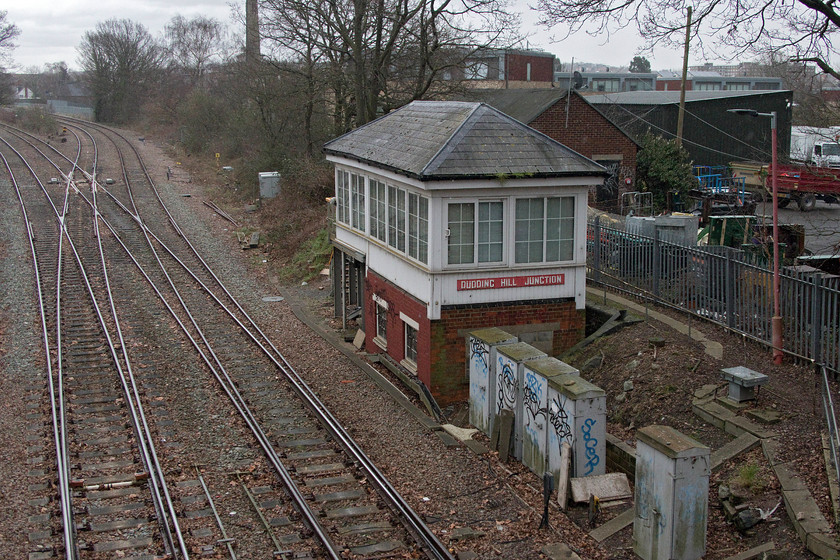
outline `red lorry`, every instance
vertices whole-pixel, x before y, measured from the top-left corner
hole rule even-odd
[[[817,199],[829,203],[840,203],[840,169],[833,169],[808,165],[780,164],[778,168],[777,185],[779,199],[778,203],[779,207],[785,207],[792,201],[796,201],[801,211],[810,211],[815,207]],[[730,164],[733,177],[744,177],[748,188],[765,199],[772,191],[771,173],[772,165],[755,162],[734,162]]]

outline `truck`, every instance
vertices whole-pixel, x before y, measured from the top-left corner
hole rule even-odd
[[[800,126],[791,126],[790,158],[791,162],[834,169],[840,169],[840,127],[832,127],[824,128]]]
[[[818,199],[830,204],[840,202],[840,169],[801,164],[779,164],[777,182],[778,198],[778,206],[783,209],[791,202],[796,202],[801,211],[809,211],[814,208]],[[765,201],[772,194],[772,165],[760,162],[742,161],[730,163],[733,177],[743,177],[747,188]]]

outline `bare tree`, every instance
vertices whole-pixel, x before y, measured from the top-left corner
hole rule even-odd
[[[7,21],[7,11],[0,11],[0,62],[7,61],[11,51],[17,46],[14,44],[14,40],[20,33],[20,29],[13,23]]]
[[[13,41],[20,33],[20,29],[13,23],[7,21],[7,11],[0,11],[0,104],[4,104],[10,102],[12,98],[13,90],[11,78],[6,72],[5,65],[10,59],[11,52],[16,46]]]
[[[315,62],[318,68],[327,70],[327,82],[336,101],[336,121],[350,114],[356,125],[365,124],[380,113],[422,96],[442,82],[443,70],[454,64],[453,59],[462,60],[481,47],[509,45],[517,38],[518,18],[509,14],[504,0],[261,0],[262,15],[261,28],[264,37],[276,43],[278,50],[288,49],[307,64]]]
[[[608,34],[630,26],[635,27],[650,47],[656,46],[677,47],[684,42],[686,22],[685,14],[688,6],[694,8],[691,34],[692,44],[702,52],[724,48],[738,56],[751,53],[783,52],[790,61],[813,62],[825,73],[840,78],[839,68],[835,68],[838,52],[832,42],[840,29],[840,14],[834,0],[727,0],[701,0],[694,2],[686,0],[537,0],[537,9],[541,14],[541,23],[549,27],[559,27],[566,30],[566,36],[583,30],[591,34]]]
[[[209,64],[222,61],[226,53],[225,39],[226,31],[222,23],[215,19],[197,15],[189,20],[178,14],[171,19],[164,32],[167,45],[167,53],[173,66],[187,74],[193,85],[199,82],[204,75]]]
[[[163,50],[142,24],[126,19],[113,19],[97,24],[95,31],[86,32],[81,43],[77,49],[88,86],[94,98],[94,112],[96,120],[112,122],[126,122],[136,116],[138,108],[143,100],[151,91],[158,77],[163,57]]]

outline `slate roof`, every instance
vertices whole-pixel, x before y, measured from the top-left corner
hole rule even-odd
[[[617,104],[626,105],[660,105],[679,104],[680,91],[674,91],[641,91],[586,95],[585,98],[593,105]],[[717,91],[686,91],[686,102],[759,95],[766,94],[777,94],[786,90],[749,90],[739,91],[719,90]]]
[[[489,178],[501,175],[526,175],[530,177],[553,177],[581,175],[606,176],[606,170],[598,164],[484,103],[445,101],[415,101],[325,144],[324,153],[352,159],[421,180]]]
[[[568,90],[561,88],[506,89],[489,89],[485,88],[468,91],[462,98],[467,101],[484,102],[511,117],[526,124],[531,122],[555,104],[566,97]]]

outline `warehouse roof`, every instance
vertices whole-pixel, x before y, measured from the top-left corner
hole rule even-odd
[[[628,105],[661,105],[678,104],[680,100],[680,91],[633,91],[612,93],[585,95],[586,99],[593,105],[615,104]],[[772,94],[789,93],[785,90],[751,90],[737,91],[718,90],[714,91],[686,91],[686,102],[711,100],[716,99]]]
[[[607,175],[603,167],[485,103],[445,101],[415,101],[325,144],[324,151],[328,154],[352,159],[422,180],[486,178],[508,175],[522,175],[530,177],[548,177],[578,175]]]

